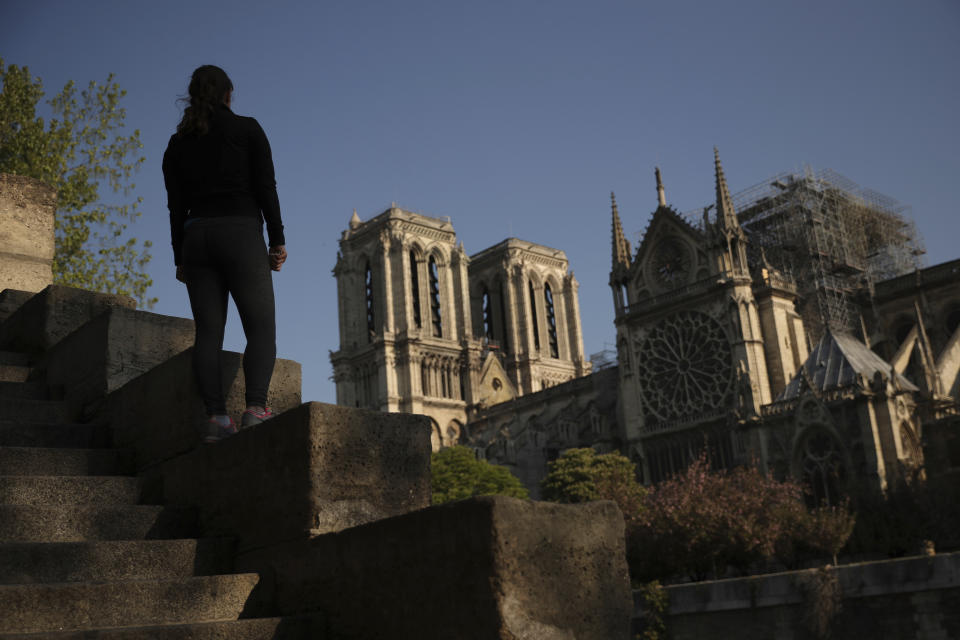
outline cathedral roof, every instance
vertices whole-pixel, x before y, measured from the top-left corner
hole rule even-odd
[[[892,370],[891,365],[861,342],[851,335],[844,333],[835,333],[828,329],[818,343],[811,351],[800,372],[792,379],[777,401],[799,398],[811,384],[816,392],[823,392],[856,385],[864,388],[871,383],[878,374],[888,378]],[[904,390],[917,391],[917,387],[900,374],[896,374],[897,385]]]

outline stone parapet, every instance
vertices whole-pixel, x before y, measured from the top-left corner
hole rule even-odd
[[[198,392],[192,364],[192,346],[131,380],[108,395],[96,418],[112,425],[114,445],[132,450],[138,470],[192,451],[201,443],[199,428],[206,420],[205,408]],[[299,363],[277,358],[266,403],[278,414],[301,405],[301,369]],[[237,418],[246,407],[241,353],[221,352],[222,381],[228,413]]]
[[[7,288],[37,292],[53,282],[52,261],[54,254],[54,220],[57,198],[56,190],[40,181],[30,177],[0,173],[0,291]]]
[[[128,296],[101,293],[59,285],[49,285],[17,308],[0,326],[0,349],[35,354],[42,354],[71,333],[99,315],[113,308],[135,309],[136,302]]]
[[[239,552],[336,531],[429,506],[431,497],[429,420],[422,416],[391,414],[345,408],[315,402],[303,404],[231,438],[199,448],[144,471],[147,486],[163,503],[198,506],[202,536],[231,536],[237,540]]]
[[[629,637],[631,603],[624,549],[624,522],[614,502],[567,505],[530,502],[495,495],[442,505],[298,542],[239,554],[236,570],[257,570],[264,576],[258,594],[263,606],[271,606],[283,614],[304,611],[316,612],[333,638],[501,639],[534,638],[541,640],[624,640]]]
[[[819,637],[812,625],[817,619],[836,638],[960,638],[960,552],[840,566],[826,570],[818,569],[671,586],[666,588],[669,604],[666,620],[670,637],[680,640],[708,637],[724,640],[783,639],[799,640]],[[638,591],[636,598],[635,618],[639,621],[646,611]],[[836,601],[822,599],[836,593]]]

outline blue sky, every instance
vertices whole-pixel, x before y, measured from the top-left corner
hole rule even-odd
[[[613,309],[607,282],[610,263],[609,192],[615,190],[626,233],[635,247],[656,203],[652,168],[662,167],[668,202],[683,212],[713,202],[713,146],[718,145],[732,191],[743,189],[782,171],[828,167],[910,206],[932,264],[960,257],[957,183],[960,176],[960,4],[954,0],[872,1],[653,2],[645,0],[461,1],[175,2],[3,0],[0,10],[0,55],[7,64],[27,65],[52,94],[68,80],[103,80],[112,71],[126,91],[127,124],[141,130],[146,164],[135,180],[144,202],[135,233],[154,242],[152,273],[158,313],[190,317],[186,291],[174,278],[160,162],[193,68],[215,63],[228,71],[235,85],[234,111],[259,119],[272,143],[291,259],[275,278],[278,306],[278,354],[303,363],[305,400],[335,400],[327,351],[338,349],[335,282],[331,274],[339,237],[355,208],[365,220],[396,204],[428,215],[448,217],[471,255],[510,236],[565,250],[579,281],[586,352],[597,352],[614,342]],[[230,315],[226,348],[242,352],[244,342],[238,319]]]

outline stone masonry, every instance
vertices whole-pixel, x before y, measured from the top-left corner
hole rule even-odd
[[[133,310],[119,297],[53,286],[32,297],[2,292],[3,299],[23,301],[0,325],[0,612],[0,638],[137,638],[245,639],[250,638],[500,638],[587,639],[628,638],[632,606],[625,558],[623,518],[613,504],[549,505],[496,497],[430,507],[430,422],[423,416],[374,412],[301,401],[299,364],[279,359],[267,400],[279,416],[222,442],[201,447],[195,424],[205,418],[192,376],[186,321]],[[225,386],[231,411],[242,409],[243,385],[239,354],[224,353]]]
[[[54,214],[56,207],[56,190],[33,178],[8,174],[0,174],[0,290],[9,289],[36,292],[52,283],[52,262],[54,254]]]

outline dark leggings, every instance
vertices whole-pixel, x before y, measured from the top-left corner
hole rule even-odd
[[[260,221],[256,217],[205,217],[189,223],[186,227],[182,250],[182,262],[196,328],[193,364],[198,384],[208,415],[226,414],[222,381],[220,354],[223,344],[228,292],[234,299],[247,340],[243,361],[247,405],[265,406],[268,389],[274,366],[276,350],[275,304],[268,254],[263,239]]]

